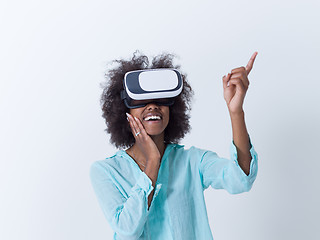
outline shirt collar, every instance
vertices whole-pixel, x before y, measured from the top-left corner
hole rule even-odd
[[[173,148],[182,148],[185,146],[183,145],[171,143],[168,143],[165,150],[163,157],[164,160]],[[131,159],[131,157],[127,154],[125,150],[121,149],[122,150],[118,150],[115,155],[119,155],[128,159]]]

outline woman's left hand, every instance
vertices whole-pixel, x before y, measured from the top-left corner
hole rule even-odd
[[[244,112],[243,111],[243,106],[244,98],[248,88],[249,84],[248,76],[253,66],[254,61],[258,53],[256,52],[255,52],[250,59],[246,67],[241,67],[233,69],[232,68],[231,75],[229,72],[227,76],[223,76],[223,78],[224,98],[227,104],[230,114],[235,114]]]

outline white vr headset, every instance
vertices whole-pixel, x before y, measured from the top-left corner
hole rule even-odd
[[[150,69],[131,71],[126,73],[123,80],[123,84],[124,90],[121,91],[121,98],[125,104],[129,108],[137,108],[146,106],[148,103],[153,102],[160,105],[170,106],[174,104],[174,98],[180,94],[182,90],[183,86],[183,82],[182,77],[179,71],[175,69],[167,68],[160,68],[158,69]]]

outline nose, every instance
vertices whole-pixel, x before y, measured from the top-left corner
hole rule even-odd
[[[147,104],[146,108],[149,110],[152,108],[159,108],[159,104],[158,106],[155,102],[151,102]]]

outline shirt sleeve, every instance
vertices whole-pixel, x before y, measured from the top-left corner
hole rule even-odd
[[[199,170],[201,178],[202,185],[204,190],[210,186],[216,189],[223,189],[227,190],[230,194],[236,194],[249,191],[252,187],[253,183],[256,179],[258,167],[258,156],[250,141],[250,153],[252,158],[250,164],[250,171],[248,175],[242,170],[238,163],[238,158],[236,146],[235,146],[233,140],[230,147],[230,154],[231,160],[219,157],[215,152],[209,151],[204,151],[201,158],[199,166]]]
[[[127,239],[136,239],[142,234],[147,217],[149,213],[148,206],[148,196],[153,189],[152,182],[148,176],[143,172],[140,173],[139,177],[126,198],[118,189],[114,182],[116,181],[110,172],[97,161],[91,165],[90,172],[90,179],[97,198],[104,215],[114,231],[119,235]]]

